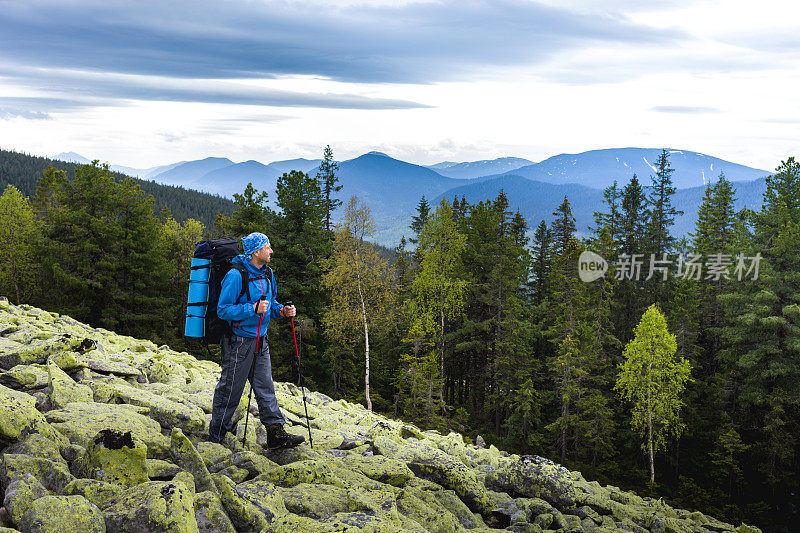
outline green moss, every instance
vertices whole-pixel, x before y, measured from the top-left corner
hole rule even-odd
[[[198,407],[188,403],[184,404],[172,401],[150,391],[133,387],[128,384],[114,384],[107,385],[116,392],[116,397],[127,404],[150,408],[149,416],[163,427],[169,429],[176,427],[181,428],[184,432],[199,434],[208,431],[208,422],[204,412]]]
[[[293,413],[299,417],[306,418],[305,410],[307,407],[308,413],[308,418],[312,420],[321,416],[319,409],[307,401],[304,409],[304,406],[302,396],[297,396],[276,390],[276,397],[280,408]]]
[[[510,462],[486,475],[486,485],[496,489],[529,498],[534,497],[541,498],[559,507],[570,507],[575,505],[577,494],[571,480],[569,471],[558,465],[548,462],[518,462]]]
[[[56,531],[63,533],[100,533],[106,531],[105,521],[102,514],[98,508],[82,496],[44,496],[32,502],[25,515],[19,522],[18,526],[23,531],[31,533],[50,533]]]
[[[199,531],[194,508],[194,494],[181,482],[148,482],[132,487],[120,495],[115,503],[103,512],[110,531],[152,531],[176,533],[191,533]]]

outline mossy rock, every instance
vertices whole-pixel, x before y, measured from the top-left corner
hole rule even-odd
[[[216,488],[202,457],[192,443],[183,433],[180,428],[173,428],[171,432],[171,456],[174,462],[182,468],[193,475],[197,486],[197,491],[214,491]]]
[[[118,485],[102,481],[91,479],[75,479],[64,488],[63,495],[81,495],[102,510],[112,505],[125,489]]]
[[[322,451],[339,448],[344,443],[344,437],[340,434],[336,432],[320,430],[311,428],[311,433],[314,449],[318,451]],[[304,444],[309,445],[309,431],[306,427],[300,426],[285,426],[285,432],[292,434],[302,436],[306,439]]]
[[[6,509],[12,521],[16,523],[20,522],[27,512],[32,502],[40,498],[51,494],[32,474],[23,474],[10,482],[5,490],[3,505]]]
[[[55,531],[62,533],[105,533],[106,527],[102,513],[97,507],[82,496],[51,496],[40,497],[32,502],[24,516],[18,523],[20,530],[31,533],[51,533]]]
[[[47,419],[55,429],[67,436],[71,442],[79,444],[85,447],[89,445],[97,434],[104,429],[113,429],[124,433],[130,431],[133,436],[141,440],[147,445],[148,453],[151,457],[160,457],[169,454],[170,440],[161,433],[161,426],[155,421],[124,406],[109,404],[87,403],[70,403],[63,409],[51,411],[46,414]]]
[[[148,408],[150,417],[161,424],[164,429],[180,428],[186,433],[200,434],[208,431],[208,421],[202,409],[189,403],[185,404],[172,401],[147,390],[133,387],[129,385],[113,384],[108,386],[113,389],[121,401],[129,404]]]
[[[342,488],[330,485],[301,483],[289,488],[276,488],[282,498],[286,508],[291,513],[316,519],[325,519],[339,512],[345,512],[353,510],[349,508],[348,491]]]
[[[402,515],[415,521],[427,531],[445,533],[463,531],[463,527],[455,516],[451,513],[428,491],[413,492],[408,490],[402,490],[396,499],[398,509]]]
[[[237,533],[236,529],[226,513],[219,497],[214,492],[208,491],[197,493],[195,500],[195,516],[200,533]]]
[[[150,480],[159,480],[164,481],[172,479],[177,474],[183,470],[181,467],[169,461],[157,459],[146,459],[146,465],[147,475]]]
[[[50,359],[47,364],[49,376],[47,391],[50,399],[50,404],[52,408],[60,409],[73,402],[93,402],[93,391],[88,386],[77,383]]]
[[[20,454],[47,459],[54,462],[67,464],[61,452],[61,448],[49,439],[38,433],[35,433],[28,436],[23,440],[6,448],[2,453],[15,454]]]
[[[0,384],[15,389],[33,389],[46,387],[49,379],[49,374],[45,365],[31,364],[26,365],[17,365],[5,372],[0,373]],[[2,351],[2,346],[0,346],[0,351]]]
[[[344,464],[350,469],[354,471],[359,472],[372,479],[383,483],[399,487],[403,486],[408,480],[414,477],[413,473],[404,462],[399,460],[380,455],[367,457],[351,455],[343,458]]]
[[[194,494],[183,482],[147,482],[128,489],[120,495],[115,503],[103,511],[109,532],[148,533],[152,532],[191,533],[199,531],[194,508]]]
[[[223,460],[216,463],[209,469],[209,472],[216,473],[232,466],[248,470],[250,478],[269,472],[279,466],[269,459],[261,455],[246,450],[231,454]]]
[[[509,463],[486,475],[486,485],[508,493],[525,497],[539,497],[551,503],[560,509],[574,507],[576,499],[576,492],[567,469],[541,458],[531,458],[531,459]]]
[[[202,441],[197,444],[196,448],[207,467],[208,467],[228,458],[233,452],[221,444],[203,441]]]
[[[32,340],[30,343],[21,345],[18,348],[10,347],[0,351],[0,368],[5,369],[9,369],[20,364],[44,364],[48,359],[50,355],[59,352],[72,351],[83,343],[84,338],[65,333],[56,335],[43,339]]]
[[[22,440],[32,433],[38,433],[60,445],[68,444],[67,440],[47,422],[44,415],[36,409],[36,401],[34,397],[23,392],[16,391],[7,387],[0,385],[0,441],[15,442]]]
[[[22,477],[26,474],[32,474],[46,489],[60,494],[68,484],[75,479],[70,473],[66,465],[37,457],[33,457],[21,454],[7,454],[3,455],[0,464],[0,488],[4,489],[9,486],[11,482]]]
[[[383,455],[406,462],[409,467],[417,476],[427,478],[447,488],[454,490],[473,512],[478,512],[484,515],[489,514],[494,506],[486,493],[486,489],[478,480],[474,472],[466,467],[462,462],[452,457],[441,450],[427,445],[422,441],[410,440],[401,445],[385,437],[379,436],[374,443],[375,448]]]
[[[212,474],[221,501],[228,516],[238,531],[261,531],[268,527],[269,523],[266,516],[261,509],[248,499],[239,494],[236,490],[236,486],[233,481],[226,477],[219,474]]]
[[[306,409],[308,410],[308,419],[314,419],[321,416],[320,410],[306,401],[306,405],[304,406],[302,396],[296,396],[276,390],[276,397],[280,408],[295,414],[299,417],[306,418]]]
[[[86,448],[84,454],[73,463],[72,468],[78,477],[104,481],[125,487],[131,487],[149,481],[147,473],[147,447],[142,440],[134,437],[130,431],[124,433],[109,429],[100,431]]]

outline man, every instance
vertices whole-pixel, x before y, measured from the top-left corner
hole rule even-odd
[[[267,327],[271,318],[293,317],[297,314],[294,306],[284,306],[276,300],[277,291],[275,277],[268,265],[273,252],[268,238],[262,233],[254,232],[242,239],[244,253],[233,258],[232,263],[244,266],[248,274],[250,298],[247,302],[246,294],[237,300],[242,292],[242,276],[237,268],[231,268],[223,278],[217,311],[219,317],[231,323],[232,331],[221,339],[222,373],[214,394],[209,439],[213,442],[221,442],[231,427],[232,418],[239,403],[248,377],[259,408],[259,416],[267,432],[267,441],[261,445],[272,450],[296,446],[304,441],[304,437],[286,433],[283,428],[285,421],[277,402],[272,377],[269,349],[266,339]]]

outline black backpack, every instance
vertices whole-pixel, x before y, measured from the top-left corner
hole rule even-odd
[[[250,278],[246,268],[242,265],[232,263],[232,259],[240,253],[237,241],[229,238],[221,238],[213,240],[200,242],[196,245],[194,258],[210,259],[210,265],[198,268],[210,268],[208,287],[208,298],[205,319],[205,333],[204,337],[208,343],[219,343],[225,333],[230,333],[232,329],[228,321],[222,319],[217,316],[217,306],[219,301],[222,280],[231,268],[235,268],[240,274],[242,278],[242,289],[236,300],[237,304],[245,294],[250,301],[249,282],[258,279],[267,279],[263,276]]]

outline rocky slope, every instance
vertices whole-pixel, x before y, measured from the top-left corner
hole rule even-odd
[[[229,433],[225,446],[204,442],[219,365],[143,341],[87,326],[69,318],[26,306],[15,306],[0,297],[0,486],[3,496],[0,531],[63,532],[318,532],[483,531],[688,532],[759,531],[744,524],[734,527],[697,512],[675,509],[663,502],[585,480],[582,476],[539,457],[510,455],[495,448],[468,446],[459,434],[442,435],[369,412],[361,406],[307,391],[308,421],[305,417],[300,390],[290,384],[276,383],[279,403],[292,424],[286,430],[306,435],[310,424],[314,447],[305,444],[293,450],[265,453],[259,444],[264,435],[254,408],[243,447],[241,440],[244,424],[238,424],[238,439]],[[244,416],[247,390],[235,418]]]

